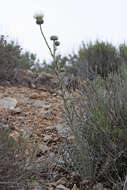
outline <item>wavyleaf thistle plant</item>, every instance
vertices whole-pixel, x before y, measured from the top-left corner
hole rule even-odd
[[[59,63],[59,59],[57,59],[56,52],[57,48],[60,44],[59,40],[58,42],[58,37],[56,35],[52,35],[50,38],[50,39],[53,43],[53,48],[51,48],[42,29],[42,25],[44,22],[44,15],[42,14],[35,14],[34,18],[36,19],[36,25],[37,23],[40,27],[40,30],[43,38],[46,44],[53,59],[53,65],[54,71],[58,80],[58,82],[61,92],[61,94],[60,94],[63,100],[64,104],[64,106],[69,115],[70,115],[69,109],[68,109],[67,105],[67,101],[65,95],[65,91],[63,89],[63,77],[62,79],[60,73],[61,73],[63,68],[60,67]]]
[[[75,145],[65,142],[65,145],[62,149],[64,153],[64,157],[67,162],[70,166],[74,167],[74,170],[78,171],[84,181],[85,177],[89,178],[93,185],[93,182],[99,182],[102,178],[109,188],[112,184],[116,184],[116,178],[119,184],[126,173],[127,157],[127,150],[126,146],[127,142],[127,107],[125,103],[127,102],[127,90],[126,85],[127,81],[126,76],[124,76],[126,69],[118,75],[116,74],[102,81],[98,77],[93,81],[85,80],[80,87],[80,95],[77,100],[73,95],[67,96],[65,91],[63,87],[63,79],[61,73],[61,68],[59,63],[59,59],[57,59],[56,52],[57,48],[60,44],[57,36],[51,36],[50,39],[53,44],[53,48],[50,47],[42,29],[42,25],[44,22],[44,15],[35,15],[36,22],[40,27],[41,33],[53,59],[54,72],[55,72],[60,90],[60,94],[62,98],[64,106],[65,119],[67,124],[71,129],[74,136],[77,147]],[[69,160],[67,155],[71,158]]]

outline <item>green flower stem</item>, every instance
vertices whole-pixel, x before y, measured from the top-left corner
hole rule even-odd
[[[54,66],[54,70],[58,80],[59,85],[61,92],[61,96],[63,100],[65,109],[66,110],[69,117],[69,121],[72,126],[74,124],[72,124],[73,122],[71,118],[70,111],[67,105],[67,102],[63,88],[62,81],[60,75],[60,69],[58,65],[58,61],[56,59],[56,50],[55,39],[53,42],[53,53],[52,51],[43,32],[41,25],[40,26],[40,30],[46,44],[48,48],[53,59]]]
[[[56,56],[55,53],[56,53],[55,41],[53,41],[53,56],[54,56],[54,59],[55,59],[55,57]],[[55,60],[54,61],[55,61]]]
[[[53,58],[54,60],[54,56],[51,49],[49,45],[43,32],[42,29],[41,24],[40,26],[40,30],[43,37],[47,46],[49,50],[51,55]]]
[[[56,54],[55,56],[56,50],[55,45],[55,41],[53,41],[53,68],[55,69],[57,64],[56,61]],[[55,72],[56,72],[56,71],[55,70]]]

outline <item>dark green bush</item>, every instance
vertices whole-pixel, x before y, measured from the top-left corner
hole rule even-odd
[[[34,54],[27,52],[22,51],[22,48],[18,44],[13,41],[6,40],[8,39],[2,35],[1,37],[0,35],[0,79],[7,79],[14,69],[14,68],[27,69],[31,69],[36,63],[36,56]]]
[[[78,63],[79,67],[81,66],[83,72],[85,73],[86,71],[89,72],[88,74],[93,72],[93,74],[95,73],[100,75],[101,77],[105,79],[108,75],[110,73],[118,72],[118,70],[120,63],[120,58],[117,50],[113,45],[109,43],[101,42],[98,41],[94,44],[90,43],[86,45],[86,44],[83,43],[81,49],[80,47],[79,54]]]
[[[122,60],[124,63],[125,64],[127,64],[127,46],[124,42],[124,44],[122,44],[119,46],[119,50],[120,56]]]

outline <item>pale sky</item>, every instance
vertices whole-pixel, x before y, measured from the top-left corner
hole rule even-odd
[[[111,42],[116,45],[123,42],[127,42],[127,0],[20,0],[22,1],[16,0],[1,0],[0,9],[0,34],[8,35],[10,39],[17,40],[24,49],[37,54],[41,61],[44,59],[50,60],[50,55],[48,50],[42,38],[40,33],[39,26],[35,24],[35,20],[33,18],[33,14],[40,12],[44,13],[45,17],[44,18],[45,22],[43,25],[43,30],[46,35],[49,42],[51,43],[50,39],[49,39],[51,35],[57,35],[61,44],[59,48],[59,52],[63,55],[67,55],[77,51],[83,40],[85,42],[94,41],[97,39]]]

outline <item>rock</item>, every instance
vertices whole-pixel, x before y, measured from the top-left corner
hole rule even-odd
[[[58,173],[53,176],[55,177],[53,177],[55,182],[58,183],[56,182],[60,180],[62,176]]]
[[[57,84],[57,82],[55,78],[55,76],[45,72],[41,72],[35,80],[34,83],[35,84],[37,89],[42,89],[43,91],[44,85],[46,87],[46,91],[51,91],[49,90],[53,91],[51,89],[52,89],[56,88]],[[51,92],[53,93],[55,92]]]
[[[55,131],[56,133],[56,127],[54,126],[50,126],[46,127],[45,131],[51,132]]]
[[[82,187],[86,187],[85,186],[90,184],[90,180],[86,179],[81,182]]]
[[[27,98],[29,97],[24,97],[24,102],[29,104],[33,104],[35,100],[33,99]]]
[[[92,190],[103,190],[103,184],[100,183],[96,183],[98,184],[94,185]]]
[[[22,131],[22,133],[23,137],[27,139],[27,138],[31,138],[29,137],[33,134],[32,133],[29,128],[25,126]]]
[[[71,144],[73,144],[75,140],[75,137],[73,136],[69,136],[67,139],[67,141]]]
[[[41,84],[45,84],[46,82],[51,80],[54,79],[54,76],[50,74],[45,72],[41,72],[38,76],[35,81],[35,84],[39,84],[37,83]]]
[[[45,110],[49,110],[51,106],[50,104],[44,104],[43,107]]]
[[[45,137],[44,135],[43,141],[46,142],[52,140],[52,137],[48,135],[46,135]]]
[[[33,92],[30,96],[31,99],[36,99],[40,98],[40,95],[39,94],[34,92],[34,94]]]
[[[44,104],[42,110],[41,108],[40,113],[43,119],[49,119],[52,113],[50,109],[50,105],[46,104]]]
[[[36,86],[36,89],[40,90],[44,92],[48,92],[48,89],[46,87],[42,86]]]
[[[16,68],[13,70],[13,72],[11,78],[11,82],[13,85],[24,86],[31,88],[35,88],[35,86],[33,82],[34,82],[34,79],[36,75],[35,73],[31,73],[33,72],[29,70],[24,70]]]
[[[52,96],[56,97],[57,95],[57,93],[53,93]]]
[[[52,183],[48,183],[49,188],[47,189],[50,190],[54,190],[56,187],[56,183],[54,182],[50,182]]]
[[[59,185],[65,185],[69,184],[68,180],[64,177],[63,177],[57,181],[56,183],[57,187]]]
[[[49,190],[54,190],[54,187],[50,187],[50,188],[47,189]]]
[[[32,79],[34,79],[36,77],[36,73],[34,73],[30,70],[24,70],[24,74]]]
[[[44,106],[45,105],[43,101],[39,100],[35,100],[32,104],[33,104],[33,106],[40,108]]]
[[[6,86],[10,87],[11,85],[10,81],[4,80],[2,81],[0,81],[0,85],[5,86]]]
[[[60,131],[60,133],[64,131],[65,127],[64,124],[58,124],[57,123],[56,128],[58,131],[59,133]]]
[[[36,107],[38,108],[42,108],[40,112],[43,112],[43,110],[49,110],[50,106],[49,104],[45,104],[42,100],[31,99],[26,97],[25,99],[24,97],[24,101],[29,104],[31,104]]]
[[[13,98],[7,97],[2,98],[4,99],[0,99],[0,107],[3,108],[10,109],[14,109],[15,108],[17,104],[17,100]]]
[[[56,186],[56,190],[70,190],[64,186],[65,185],[59,184],[61,185]]]
[[[56,156],[54,152],[50,152],[49,154],[49,158],[52,159],[54,159]]]
[[[75,183],[72,189],[73,190],[78,190],[78,189],[76,184]]]
[[[56,128],[58,132],[59,133],[66,136],[67,135],[68,137],[69,133],[71,136],[71,129],[66,126],[65,123],[60,124],[62,123],[58,123],[56,126]]]
[[[49,109],[48,111],[44,111],[42,114],[42,118],[45,119],[49,119],[51,116],[51,111]]]
[[[40,146],[39,144],[39,149],[40,153],[44,153],[43,154],[49,151],[49,147],[47,145],[43,144],[41,144]]]
[[[22,110],[18,107],[16,108],[10,109],[11,113],[14,114],[18,114],[22,112]]]

